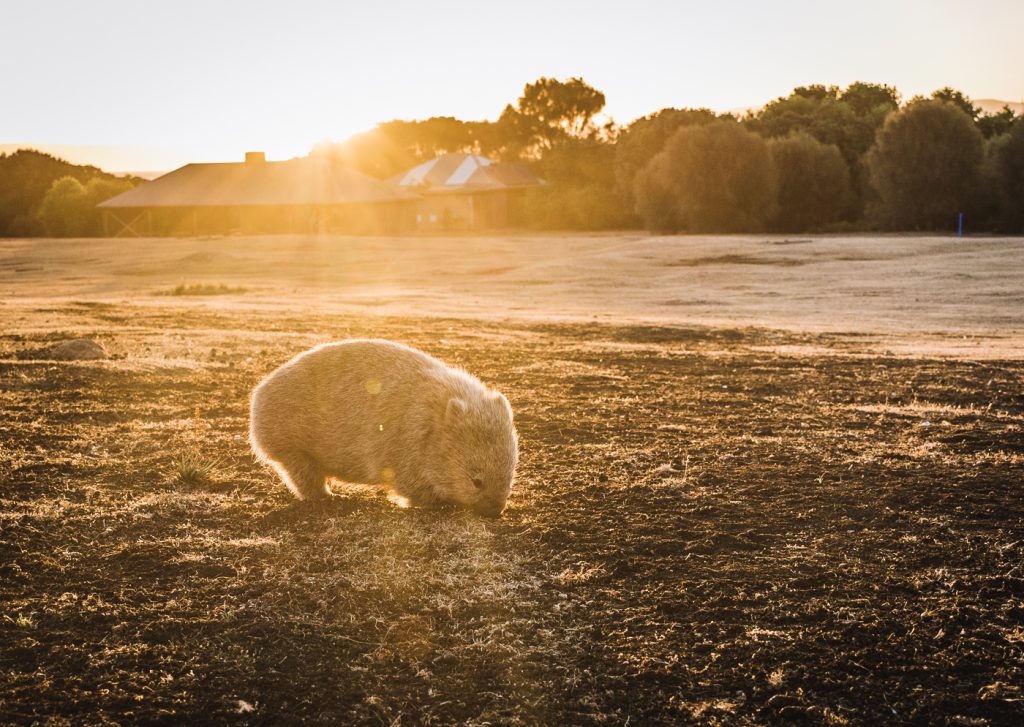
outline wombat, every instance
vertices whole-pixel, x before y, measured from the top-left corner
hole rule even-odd
[[[501,514],[511,489],[518,457],[518,439],[510,404],[504,396],[461,369],[450,367],[421,351],[387,340],[354,339],[319,346],[300,354],[270,374],[254,389],[251,400],[250,442],[257,456],[274,467],[294,494],[301,499],[321,501],[331,496],[326,480],[330,476],[351,483],[383,485],[417,506],[459,505],[491,518]]]

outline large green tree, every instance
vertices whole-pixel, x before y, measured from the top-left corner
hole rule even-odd
[[[771,226],[781,231],[812,231],[839,220],[849,211],[852,199],[852,192],[849,170],[837,147],[821,143],[803,132],[771,141],[769,146],[778,177],[778,207]]]
[[[636,218],[617,188],[613,163],[615,148],[611,143],[598,139],[574,139],[558,144],[531,166],[545,182],[545,186],[532,188],[526,192],[524,215],[530,225],[543,229],[575,229],[590,230],[635,227]]]
[[[97,236],[103,234],[101,211],[96,206],[100,203],[134,187],[134,182],[129,179],[94,177],[84,185],[72,176],[66,176],[54,181],[42,200],[36,215],[46,234],[53,236]]]
[[[547,77],[526,86],[515,107],[509,104],[496,122],[483,121],[469,122],[450,117],[435,117],[424,120],[395,120],[379,124],[375,129],[356,135],[341,143],[321,143],[314,148],[313,154],[333,157],[367,174],[381,178],[388,178],[412,166],[445,153],[458,152],[478,153],[503,159],[540,158],[554,146],[567,140],[599,137],[602,130],[595,125],[594,118],[605,105],[605,96],[578,77],[563,81]]]
[[[29,236],[47,234],[40,220],[39,211],[44,198],[57,180],[66,177],[79,182],[84,188],[94,179],[104,182],[116,183],[121,192],[143,181],[136,177],[116,177],[93,166],[75,165],[51,155],[28,149],[21,149],[11,154],[0,154],[0,235]],[[94,234],[89,231],[98,215],[90,211],[80,234]]]
[[[963,92],[947,86],[933,92],[932,99],[949,103],[957,107],[974,120],[979,130],[986,139],[996,137],[1009,132],[1015,123],[1019,123],[1020,119],[1009,106],[1005,105],[1000,111],[993,113],[986,113],[967,96]]]
[[[776,173],[766,140],[735,123],[722,121],[704,126],[688,126],[677,129],[661,151],[637,175],[635,192],[637,211],[648,229],[664,232],[748,232],[763,229],[774,214],[776,195]]]
[[[813,86],[796,88],[788,97],[780,98],[768,104],[746,122],[751,129],[768,137],[782,137],[797,132],[803,132],[824,143],[836,145],[849,165],[854,166],[872,144],[876,131],[887,114],[895,110],[895,92],[883,87],[860,83],[854,84],[843,93],[836,87]]]
[[[878,196],[872,212],[875,221],[889,229],[938,229],[952,227],[958,213],[971,211],[976,203],[981,180],[983,153],[982,137],[971,117],[957,104],[936,100],[918,100],[887,119],[866,159],[872,185]]]
[[[605,95],[585,82],[582,78],[574,77],[566,81],[543,77],[531,84],[527,84],[522,95],[518,101],[518,111],[527,116],[534,118],[557,134],[578,138],[591,135],[594,130],[593,119],[604,108],[606,101]]]
[[[875,84],[857,81],[853,83],[836,96],[837,100],[846,104],[860,117],[876,117],[878,124],[882,120],[877,118],[880,114],[882,118],[889,113],[898,109],[900,96],[895,87],[882,84]]]
[[[1024,233],[1024,122],[1019,121],[1014,123],[1010,131],[990,142],[989,153],[992,187],[997,205],[995,220],[999,229],[1016,234]]]
[[[388,178],[422,162],[443,154],[453,152],[470,152],[487,153],[481,142],[490,140],[483,132],[487,122],[465,122],[452,117],[434,117],[417,121],[395,120],[379,124],[375,129],[354,136],[342,143],[321,143],[314,148],[313,154],[335,158],[364,173],[380,178]]]
[[[976,121],[979,129],[986,139],[997,137],[1007,133],[1016,125],[1021,125],[1024,121],[1007,104],[1000,111],[993,113],[984,113],[979,116]]]
[[[951,87],[947,86],[937,90],[932,93],[932,99],[945,102],[956,106],[973,120],[977,119],[981,113],[981,109],[975,106],[971,99],[962,92]]]
[[[600,130],[595,123],[595,117],[602,111],[606,102],[605,95],[585,82],[582,78],[574,77],[564,81],[552,78],[543,77],[527,85],[515,106],[507,106],[498,122],[507,135],[517,140],[519,149],[524,155],[538,157],[555,145],[568,139],[595,137]]]
[[[615,143],[614,168],[616,180],[622,197],[630,207],[635,203],[634,194],[634,185],[637,173],[655,156],[662,151],[668,139],[681,127],[695,125],[699,126],[711,123],[719,118],[713,111],[706,109],[685,109],[667,108],[636,120],[627,126],[618,136]]]
[[[88,215],[90,211],[84,185],[72,176],[66,176],[55,180],[43,198],[39,208],[38,215],[48,235],[60,237],[69,236],[81,236],[86,233],[88,226]]]

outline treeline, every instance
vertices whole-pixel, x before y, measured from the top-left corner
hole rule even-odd
[[[845,87],[804,86],[742,118],[705,109],[664,109],[623,126],[596,122],[606,103],[605,95],[578,77],[565,81],[543,78],[525,86],[523,94],[494,121],[470,122],[450,117],[388,122],[344,142],[319,144],[311,153],[335,157],[365,173],[386,180],[419,163],[448,152],[473,152],[497,159],[526,161],[547,184],[527,191],[522,218],[538,229],[610,229],[642,226],[657,232],[706,232],[896,230],[951,230],[962,212],[969,231],[1024,232],[1024,119],[1008,108],[994,114],[983,113],[965,95],[948,87],[904,104],[894,87],[860,82]],[[0,156],[0,235],[102,235],[102,217],[94,206],[144,180],[115,177],[94,167],[73,165],[37,151],[23,150]]]
[[[598,229],[640,226],[663,232],[837,231],[861,229],[886,230],[952,230],[962,212],[971,231],[1024,232],[1024,120],[1008,108],[986,115],[959,91],[945,87],[928,98],[916,97],[904,104],[893,86],[857,82],[844,89],[819,85],[802,87],[741,118],[704,109],[664,109],[622,127],[594,122],[605,106],[605,95],[576,77],[567,81],[544,78],[526,86],[522,96],[494,122],[467,122],[449,117],[389,122],[340,144],[321,144],[313,153],[334,155],[374,176],[385,178],[444,152],[473,152],[500,159],[527,161],[547,184],[529,192],[525,219],[542,229]]]
[[[0,236],[93,236],[103,234],[102,216],[96,205],[145,181],[135,177],[117,177],[92,166],[75,165],[47,154],[32,150],[22,149],[9,154],[0,154]]]

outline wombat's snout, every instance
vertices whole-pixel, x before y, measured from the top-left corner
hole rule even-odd
[[[483,517],[490,518],[499,518],[504,509],[504,504],[499,504],[481,503],[476,506],[473,509],[475,513]]]

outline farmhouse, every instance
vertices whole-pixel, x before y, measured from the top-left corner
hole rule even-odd
[[[396,233],[412,229],[418,196],[395,185],[368,177],[330,159],[310,157],[278,162],[266,162],[263,152],[249,152],[244,162],[189,164],[97,205],[105,212],[106,233],[113,235],[186,235],[218,233],[333,232],[360,234]]]
[[[421,164],[393,178],[391,182],[401,189],[416,193],[419,198],[416,204],[416,228],[422,230],[447,230],[499,228],[522,222],[521,200],[525,189],[542,183],[523,163],[498,163],[478,155],[466,153],[449,153]]]
[[[107,235],[180,235],[242,233],[320,232],[363,234],[382,234],[421,230],[458,230],[499,228],[522,222],[521,203],[523,190],[541,183],[524,164],[497,163],[479,155],[459,153],[446,154],[419,165],[385,182],[354,171],[336,159],[315,156],[269,163],[262,152],[248,152],[244,162],[189,164],[97,205],[104,211]]]

